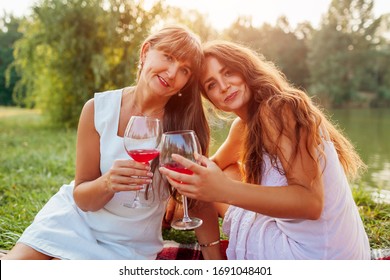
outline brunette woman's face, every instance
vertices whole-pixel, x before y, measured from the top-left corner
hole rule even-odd
[[[148,47],[143,52],[141,59],[143,63],[143,66],[140,79],[144,81],[149,91],[162,96],[171,96],[179,92],[186,84],[189,80],[192,74],[191,65],[189,61],[179,61],[171,55],[163,51]]]
[[[233,112],[240,115],[240,112],[245,112],[248,103],[250,99],[250,91],[241,73],[235,71],[227,66],[220,63],[216,58],[210,56],[205,59],[205,70],[201,77],[201,84],[212,103],[221,110],[228,112]]]

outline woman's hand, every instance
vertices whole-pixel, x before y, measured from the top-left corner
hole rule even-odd
[[[174,160],[193,172],[193,174],[189,175],[176,172],[163,167],[159,169],[162,174],[166,176],[171,185],[175,188],[182,194],[190,198],[211,202],[214,201],[224,202],[224,197],[223,187],[228,184],[230,180],[214,162],[203,156],[197,154],[196,159],[199,164],[189,160],[177,154],[173,154],[172,157]]]
[[[145,164],[137,162],[133,160],[115,160],[113,165],[107,173],[106,178],[107,185],[110,191],[114,192],[127,191],[134,191],[142,189],[142,185],[151,183],[152,181],[153,174],[150,170],[149,164]]]

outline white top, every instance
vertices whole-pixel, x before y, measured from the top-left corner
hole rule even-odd
[[[95,212],[85,212],[78,208],[73,199],[73,183],[62,186],[59,192],[55,194],[37,215],[34,221],[25,231],[18,242],[24,243],[48,255],[62,259],[155,259],[157,254],[163,249],[163,243],[161,231],[162,221],[169,192],[163,190],[158,191],[158,186],[154,186],[154,200],[150,208],[132,209],[123,206],[122,203],[132,201],[136,192],[119,192],[101,209]],[[100,166],[102,174],[106,173],[112,165],[115,159],[125,159],[129,158],[124,148],[123,139],[117,135],[122,95],[122,89],[95,94],[94,102],[95,106],[95,127],[100,136],[100,155],[101,159]],[[144,197],[141,191],[140,195],[141,201]],[[155,172],[155,178],[160,175]]]
[[[317,220],[291,219],[274,218],[233,206],[229,207],[223,223],[223,229],[229,237],[229,245],[227,251],[227,259],[269,259],[273,260],[280,259],[370,259],[370,249],[367,235],[365,231],[344,172],[333,144],[324,140],[324,145],[326,157],[326,167],[323,175],[325,199],[324,207],[321,217]],[[265,156],[265,165],[261,185],[268,186],[280,186],[287,185],[287,179],[272,167],[269,158]]]

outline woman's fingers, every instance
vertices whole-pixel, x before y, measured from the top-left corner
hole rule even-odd
[[[195,152],[195,159],[199,165],[206,167],[208,166],[208,165],[211,161],[206,157],[200,154]]]
[[[109,172],[108,181],[108,186],[111,190],[115,192],[124,191],[134,191],[142,189],[142,185],[151,183],[152,181],[153,174],[150,170],[150,165],[146,164],[139,163],[132,160],[116,160],[113,165]]]
[[[128,191],[135,191],[143,189],[142,185],[141,184],[137,185],[131,185],[125,184],[127,185],[122,184],[112,183],[111,182],[110,187],[113,192]]]
[[[150,177],[144,176],[146,177],[131,176],[127,176],[111,175],[110,178],[111,183],[126,185],[132,185],[147,184],[152,182],[152,180]]]
[[[181,194],[186,196],[190,198],[195,198],[193,192],[193,186],[176,180],[167,176],[167,179],[174,189],[175,188]],[[173,172],[176,173],[178,172]]]
[[[193,175],[188,175],[177,172],[164,167],[160,167],[159,170],[161,174],[165,175],[173,187],[174,187],[178,184],[176,183],[184,183],[188,184],[191,179],[191,176]]]

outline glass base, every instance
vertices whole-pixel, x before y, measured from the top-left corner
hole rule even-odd
[[[175,221],[171,223],[171,227],[177,230],[192,230],[202,225],[203,221],[201,219],[197,218],[190,218],[190,221],[183,221],[183,219],[180,219]]]

